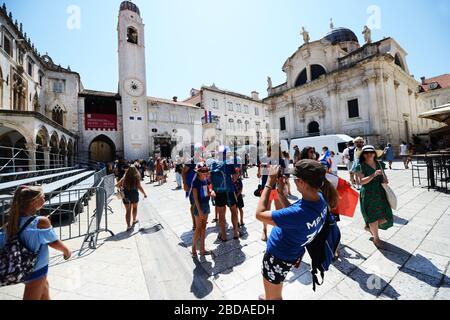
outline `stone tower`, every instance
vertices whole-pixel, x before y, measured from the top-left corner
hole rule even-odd
[[[147,111],[146,70],[144,25],[140,13],[139,8],[133,3],[129,1],[123,1],[120,7],[118,23],[118,41],[119,75],[119,91],[122,101],[123,120],[124,152],[125,159],[132,161],[136,159],[147,159],[149,155],[149,139]]]

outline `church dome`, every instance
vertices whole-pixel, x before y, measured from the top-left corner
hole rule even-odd
[[[127,10],[133,11],[139,15],[140,15],[140,11],[136,4],[130,1],[123,1],[120,6],[120,11]]]
[[[343,42],[355,42],[359,43],[357,37],[354,32],[349,29],[345,28],[333,28],[332,30],[325,35],[324,39],[328,40],[330,42],[334,45]]]

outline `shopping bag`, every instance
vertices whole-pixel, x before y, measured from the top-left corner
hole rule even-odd
[[[349,185],[348,185],[346,181],[342,179],[339,179],[339,183],[337,189],[339,196],[338,206],[331,211],[336,214],[348,217],[353,218],[356,210],[357,205],[359,201],[359,193]]]

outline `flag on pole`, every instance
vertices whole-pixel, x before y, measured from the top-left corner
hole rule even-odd
[[[210,123],[214,122],[212,120],[212,113],[210,110],[209,115],[209,123]]]
[[[208,124],[208,112],[209,111],[205,110],[205,124]]]

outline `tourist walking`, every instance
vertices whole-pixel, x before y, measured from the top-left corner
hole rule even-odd
[[[314,240],[321,230],[328,213],[328,207],[336,206],[338,196],[336,191],[325,178],[326,172],[324,167],[319,163],[313,160],[302,160],[296,164],[292,172],[297,190],[302,194],[303,198],[291,205],[283,193],[284,187],[284,177],[279,178],[280,166],[274,166],[270,168],[269,178],[263,192],[257,208],[256,218],[266,224],[274,226],[267,243],[266,253],[263,259],[262,273],[265,291],[264,295],[260,296],[260,300],[282,300],[283,282],[294,265],[300,262],[305,252],[305,247]],[[281,210],[271,212],[269,203],[273,185],[277,185],[277,190],[282,206]],[[326,190],[331,199],[325,199],[320,190]]]
[[[155,168],[156,170],[156,182],[158,182],[158,185],[161,186],[163,182],[164,178],[164,173],[163,164],[161,158],[158,158],[156,162]]]
[[[240,216],[240,220],[239,227],[243,227],[245,225],[244,222],[244,210],[243,210],[245,206],[242,193],[243,191],[243,182],[240,175],[240,171],[239,168],[236,168],[236,173],[232,176],[233,181],[233,185],[237,201],[237,207],[239,211]]]
[[[394,151],[391,143],[388,143],[386,148],[384,150],[385,159],[388,163],[389,165],[389,169],[392,170],[392,166],[394,159]]]
[[[46,217],[40,217],[36,215],[39,210],[41,210],[45,202],[45,196],[41,187],[35,187],[21,186],[15,191],[9,212],[8,222],[3,232],[0,232],[0,248],[3,248],[8,241],[18,235],[25,247],[34,252],[39,253],[34,267],[31,274],[25,278],[25,288],[23,296],[23,300],[50,300],[49,285],[47,278],[49,261],[49,246],[54,249],[62,252],[65,260],[70,259],[72,252],[64,243],[60,241],[51,224],[50,220]]]
[[[371,232],[373,236],[373,241],[376,247],[382,249],[383,244],[379,236],[379,229],[387,230],[393,226],[393,214],[385,193],[382,183],[389,183],[384,172],[385,168],[385,164],[377,160],[382,155],[382,151],[376,151],[373,146],[367,144],[363,149],[359,159],[359,163],[356,168],[362,187],[360,193],[360,197],[361,211],[366,224],[366,230]]]
[[[347,144],[348,146],[344,151],[343,153],[344,163],[346,166],[350,176],[350,180],[353,187],[356,184],[354,172],[352,172],[353,163],[355,158],[355,149],[356,149],[355,145],[353,141],[351,141]]]
[[[183,165],[180,157],[178,156],[176,157],[175,166],[175,175],[177,186],[176,190],[181,190],[182,188],[182,173]]]
[[[359,156],[365,144],[364,138],[360,137],[358,137],[354,140],[355,148],[354,153],[355,155],[352,168],[351,171],[354,175],[355,179],[355,186],[357,190],[361,190],[361,184],[359,179],[359,175],[356,174],[356,169],[359,164]]]
[[[131,166],[126,172],[124,178],[117,183],[116,187],[123,191],[124,198],[122,199],[126,209],[126,215],[127,231],[130,231],[138,222],[137,217],[138,213],[139,193],[140,191],[144,196],[144,198],[147,198],[147,194],[141,185],[141,178],[139,172],[135,166]],[[131,217],[133,218],[131,221]]]
[[[290,157],[288,152],[284,151],[283,150],[282,155],[283,164],[282,166],[284,170],[283,175],[285,176],[285,180],[287,195],[291,197],[292,196],[293,196],[291,192],[290,175],[290,169],[289,171],[290,165]]]
[[[243,178],[249,178],[248,172],[249,162],[249,155],[247,152],[244,157],[244,164],[243,162],[242,170]]]
[[[336,157],[335,156],[335,152],[331,150],[330,155],[331,166],[330,170],[332,174],[337,176],[338,174],[338,162]]]
[[[147,165],[147,169],[149,174],[150,182],[150,183],[154,183],[155,181],[155,162],[152,156],[148,160]]]
[[[408,147],[405,141],[404,143],[404,140],[400,146],[400,156],[403,162],[404,166],[405,169],[409,169],[408,162]]]
[[[200,255],[203,256],[212,254],[213,253],[205,248],[205,241],[206,227],[208,219],[208,216],[211,212],[209,204],[210,198],[210,190],[209,188],[210,182],[208,178],[209,174],[208,167],[201,164],[199,164],[196,169],[197,174],[192,186],[192,195],[195,204],[194,209],[194,213],[196,224],[196,228],[193,236],[192,245],[192,257],[197,257],[197,243],[200,239]]]

